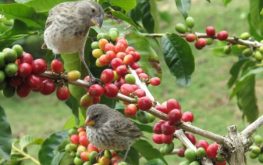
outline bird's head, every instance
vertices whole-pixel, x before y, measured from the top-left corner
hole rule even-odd
[[[98,128],[102,126],[103,124],[107,122],[109,116],[110,110],[110,108],[105,105],[101,104],[94,104],[89,107],[86,114],[86,122],[85,120],[86,126],[91,127]]]
[[[104,16],[104,12],[102,7],[97,3],[93,1],[88,0],[84,0],[82,5],[80,8],[80,13],[83,13],[83,16],[87,17],[86,16],[88,15],[89,20],[88,22],[89,26],[97,26],[101,27],[101,26],[103,22]]]

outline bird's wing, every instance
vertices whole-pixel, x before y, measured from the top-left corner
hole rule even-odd
[[[73,6],[77,3],[75,2],[63,2],[65,3],[61,3],[55,6],[49,11],[47,19],[45,25],[45,29],[49,27],[51,25],[58,15],[60,15],[64,10],[65,12],[67,8],[72,10],[73,9],[75,8]]]
[[[134,138],[138,138],[143,135],[142,134],[137,126],[132,122],[128,119],[124,118],[119,118],[121,119],[116,119],[109,122],[110,127],[114,129],[115,133],[121,136],[124,136]]]

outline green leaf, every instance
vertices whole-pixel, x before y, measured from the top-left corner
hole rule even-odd
[[[176,4],[177,7],[181,14],[186,18],[188,15],[189,9],[190,11],[191,4],[191,0],[175,0]]]
[[[131,147],[127,156],[126,162],[132,165],[139,165],[139,161],[140,157],[138,152],[132,147]]]
[[[191,76],[191,75],[194,71],[195,67],[194,58],[190,47],[186,41],[176,34],[169,34],[162,37],[161,43],[164,54],[165,61],[171,73],[176,76],[177,80],[177,82],[181,85],[186,85],[190,82]]]
[[[19,145],[22,150],[23,150],[27,147],[34,144],[38,145],[42,144],[44,140],[41,138],[36,138],[32,136],[28,135],[26,135],[19,139]]]
[[[18,19],[19,20],[25,23],[29,27],[35,28],[42,29],[44,28],[45,18],[46,20],[46,15],[38,13],[35,12],[33,8],[20,4],[12,3],[14,4],[0,4],[0,13],[4,15],[8,18]]]
[[[152,12],[152,8],[151,1],[147,0],[141,0],[137,5],[131,12],[131,18],[135,21],[137,22],[140,21],[142,22],[142,24],[147,31],[147,32],[152,33],[154,32],[155,28],[155,23],[154,18]]]
[[[244,75],[239,79],[232,91],[230,97],[231,98],[236,95],[239,91],[241,91],[244,85],[248,81],[247,78],[248,80],[251,76],[255,76],[255,75],[263,72],[263,68],[262,67],[260,68],[252,69],[250,70]],[[252,84],[253,86],[253,83]]]
[[[151,160],[145,163],[147,164],[144,165],[165,165],[165,164],[162,160],[158,159],[154,159],[152,160]]]
[[[4,159],[8,159],[11,152],[11,129],[6,117],[6,115],[3,108],[0,105],[0,158]]]
[[[75,119],[75,123],[78,124],[79,124],[79,104],[77,100],[73,97],[72,96],[64,103],[71,109],[73,116],[74,114]]]
[[[250,0],[250,12],[248,18],[249,23],[250,27],[250,31],[253,36],[257,38],[255,39],[262,39],[263,35],[263,18],[260,14],[261,11],[263,7],[263,1],[261,0]]]
[[[46,12],[50,10],[51,8],[57,4],[67,1],[71,1],[69,0],[44,0],[46,1],[40,0],[14,0],[19,3],[23,3],[25,5],[33,8],[38,12]]]
[[[246,118],[248,122],[252,122],[256,120],[259,114],[255,92],[255,75],[249,75],[251,76],[247,76],[243,81],[239,82],[238,87],[239,89],[236,96],[237,96],[237,101],[239,108],[243,113],[244,117]]]
[[[223,0],[225,6],[226,6],[233,0]]]
[[[55,154],[53,159],[52,160],[51,165],[60,165],[60,163],[63,158],[65,154],[65,152],[56,152],[56,154]]]
[[[137,1],[135,0],[110,0],[110,2],[113,6],[117,6],[123,9],[127,12],[134,8],[136,5]]]
[[[128,23],[136,28],[140,28],[139,27],[132,19],[121,12],[117,11],[111,11],[113,15],[114,16]]]
[[[143,140],[139,139],[141,140],[136,141],[133,146],[137,151],[138,152],[144,157],[148,160],[159,159],[162,161],[163,161],[164,164],[168,164],[165,160],[162,155],[159,151],[160,150],[158,150],[154,148],[153,147],[148,141],[144,140]]]
[[[242,68],[245,64],[249,62],[249,60],[245,58],[239,60],[234,64],[233,65],[230,70],[230,74],[231,76],[227,83],[229,88],[231,88],[237,80],[240,72],[241,72]]]
[[[58,132],[51,135],[46,139],[42,145],[38,155],[41,165],[50,165],[54,158],[55,158],[55,154],[62,142],[66,140],[67,136],[67,133],[63,131],[64,132]]]

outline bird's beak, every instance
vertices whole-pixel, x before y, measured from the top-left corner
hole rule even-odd
[[[103,16],[93,17],[91,20],[92,25],[101,27],[102,25],[104,16],[102,15]]]
[[[87,117],[85,122],[86,126],[90,126],[91,127],[95,125],[95,121],[94,120],[90,120],[89,117]]]

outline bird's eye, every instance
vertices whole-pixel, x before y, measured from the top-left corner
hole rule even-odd
[[[100,115],[95,115],[93,118],[94,120],[98,118],[99,116]]]
[[[95,9],[94,8],[91,10],[93,14],[94,12],[95,14]]]

